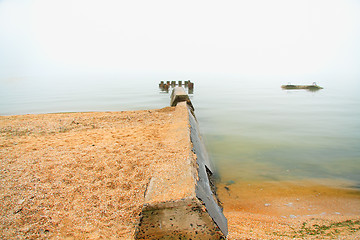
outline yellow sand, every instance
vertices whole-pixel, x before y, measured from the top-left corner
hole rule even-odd
[[[348,189],[327,187],[326,185],[314,184],[314,181],[298,181],[296,182],[241,182],[229,185],[218,185],[218,192],[224,207],[224,213],[228,220],[229,228],[229,239],[360,239],[360,192]]]
[[[0,155],[1,163],[0,202],[1,226],[0,239],[29,238],[61,238],[76,239],[83,238],[128,239],[132,237],[138,222],[146,188],[150,178],[169,159],[175,159],[183,155],[184,146],[169,139],[175,139],[173,128],[176,128],[177,120],[182,116],[175,116],[174,107],[159,110],[128,112],[50,114],[0,117]]]

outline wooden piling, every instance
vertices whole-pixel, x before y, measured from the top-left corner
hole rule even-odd
[[[189,89],[193,89],[194,85],[195,84],[189,81],[188,83],[188,87]]]

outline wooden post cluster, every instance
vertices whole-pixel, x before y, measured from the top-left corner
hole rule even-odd
[[[168,92],[169,90],[170,84],[167,84],[170,82],[168,81],[165,85],[164,81],[161,81],[159,85],[159,88],[163,91]]]
[[[187,90],[188,88],[188,93],[193,95],[194,83],[189,80],[182,82],[184,81],[178,80],[180,81],[166,81],[166,84],[165,81],[161,81],[159,84],[159,88],[162,90],[160,91],[169,92],[169,88],[175,88],[176,86],[180,86],[180,87],[184,85]]]

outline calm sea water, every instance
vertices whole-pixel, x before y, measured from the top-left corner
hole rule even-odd
[[[200,77],[192,80],[195,84],[194,93],[191,97],[200,126],[201,131],[210,155],[215,163],[222,181],[239,181],[244,180],[269,181],[296,180],[303,179],[322,180],[326,179],[348,181],[354,186],[360,187],[360,80],[355,78],[330,77],[317,79],[290,79],[295,84],[310,84],[315,81],[325,89],[315,92],[303,90],[281,90],[280,85],[289,83],[289,79],[252,78],[248,77]],[[158,76],[149,77],[107,76],[76,77],[72,76],[36,76],[38,77],[11,78],[1,79],[0,98],[0,115],[59,112],[98,111],[116,111],[161,108],[169,105],[169,94],[161,92],[158,87],[159,80],[179,80],[177,79],[162,79]]]

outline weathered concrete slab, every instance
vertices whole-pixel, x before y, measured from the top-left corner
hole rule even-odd
[[[147,205],[143,207],[141,222],[136,237],[138,239],[222,239],[224,236],[208,213],[206,208],[200,200],[195,197],[160,203],[156,205]]]
[[[183,102],[185,101],[194,111],[194,108],[191,102],[189,97],[185,91],[184,88],[180,87],[175,87],[172,92],[171,97],[170,106],[176,106],[178,102]]]
[[[142,212],[140,223],[135,236],[136,239],[220,239],[225,238],[228,232],[226,219],[218,205],[218,201],[209,181],[209,177],[212,173],[213,169],[200,136],[197,122],[193,114],[192,108],[189,104],[189,98],[183,97],[183,101],[177,103],[175,111],[185,121],[179,122],[179,128],[176,130],[179,137],[182,141],[187,141],[188,147],[185,155],[176,159],[169,159],[168,163],[170,171],[163,171],[152,178],[145,194],[145,202]],[[171,98],[176,100],[177,96],[183,96],[181,89],[173,91]]]

